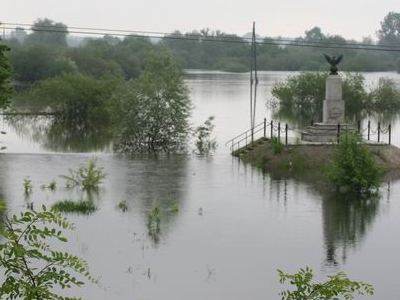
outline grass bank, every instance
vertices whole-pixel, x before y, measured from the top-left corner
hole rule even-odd
[[[275,178],[293,178],[305,181],[316,183],[326,184],[327,180],[326,173],[327,166],[332,162],[334,152],[336,145],[316,145],[306,144],[290,145],[283,147],[278,154],[276,149],[270,139],[261,139],[256,141],[251,145],[246,148],[242,148],[234,152],[233,155],[238,157],[242,160],[260,168],[269,173]],[[395,179],[400,178],[400,149],[391,145],[365,145],[372,154],[377,164],[383,171],[386,179]]]

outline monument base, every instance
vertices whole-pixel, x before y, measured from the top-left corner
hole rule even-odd
[[[328,143],[337,142],[338,134],[338,124],[333,124],[315,123],[314,125],[307,128],[301,133],[301,140],[304,141],[309,142],[324,143]],[[340,124],[340,134],[348,132],[354,132],[355,128],[349,124]]]

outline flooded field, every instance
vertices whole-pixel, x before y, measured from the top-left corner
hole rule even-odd
[[[0,129],[8,133],[0,138],[6,148],[0,155],[0,194],[5,200],[10,211],[17,212],[26,208],[26,204],[33,201],[35,208],[42,204],[49,206],[60,200],[93,198],[97,210],[89,215],[69,215],[70,219],[76,224],[76,230],[69,235],[68,250],[81,256],[89,262],[93,275],[100,278],[98,285],[90,284],[72,293],[87,299],[111,299],[166,300],[189,299],[201,300],[278,299],[279,288],[277,268],[292,272],[306,265],[314,268],[319,278],[342,269],[352,278],[373,283],[376,289],[375,299],[400,299],[400,289],[396,277],[400,264],[398,254],[400,250],[400,182],[387,182],[382,185],[380,200],[361,204],[343,202],[320,194],[307,184],[293,180],[274,180],[270,176],[231,157],[224,141],[249,128],[248,74],[237,74],[193,71],[186,76],[194,107],[191,123],[198,125],[211,115],[215,116],[216,132],[219,148],[215,156],[203,158],[192,155],[180,155],[156,157],[140,156],[130,158],[113,154],[106,136],[88,137],[85,141],[47,129],[45,117],[34,119],[28,117],[12,121],[0,120]],[[63,188],[65,181],[59,177],[93,157],[104,167],[107,177],[99,193],[88,195],[82,192]],[[275,81],[283,79],[291,73],[281,72],[263,72],[260,79],[261,83],[258,119],[272,117],[267,104],[270,98],[270,88]],[[148,236],[147,215],[155,205],[160,205],[162,217],[159,237]],[[381,76],[391,77],[400,84],[400,75],[392,73],[365,73],[368,83],[373,84]],[[34,188],[32,195],[26,198],[21,184],[26,177],[31,178]],[[398,120],[393,123],[393,143],[400,146],[400,126]],[[41,184],[46,184],[55,179],[59,185],[55,192],[40,189]],[[122,201],[126,202],[128,210],[122,211],[118,205]]]

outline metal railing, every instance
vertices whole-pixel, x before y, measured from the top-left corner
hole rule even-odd
[[[263,121],[255,125],[253,129],[249,129],[229,140],[225,145],[230,146],[230,150],[233,152],[241,148],[246,148],[251,147],[255,140],[262,138],[269,138],[271,139],[275,137],[286,146],[289,145],[289,133],[293,131],[297,135],[301,132],[296,128],[292,128],[286,123],[280,123],[282,122],[272,120],[268,122],[265,118]],[[385,136],[387,136],[387,144],[392,144],[392,125],[384,126],[379,122],[376,125],[376,130],[374,130],[370,120],[369,120],[366,128],[363,128],[360,121],[357,122],[357,132],[362,138],[368,142],[375,142],[385,144],[383,141]],[[339,143],[341,135],[352,130],[355,131],[354,126],[347,124],[342,124],[338,123],[336,127],[336,142]],[[315,123],[311,122],[312,126]]]

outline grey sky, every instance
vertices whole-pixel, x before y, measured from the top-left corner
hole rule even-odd
[[[273,0],[230,0],[202,0],[198,1],[188,0],[72,0],[0,0],[0,21],[9,22],[23,22],[32,23],[35,19],[46,17],[63,22],[71,26],[86,26],[169,32],[178,29],[183,31],[208,27],[232,33],[244,34],[250,30],[252,20],[257,21],[258,34],[273,36],[280,35],[290,37],[301,35],[305,30],[317,25],[321,27],[323,31],[333,34],[339,34],[347,38],[354,38],[359,39],[364,36],[371,36],[375,39],[375,33],[379,26],[380,22],[389,11],[400,11],[399,0]]]

